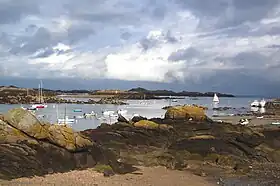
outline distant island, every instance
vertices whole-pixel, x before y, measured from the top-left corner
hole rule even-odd
[[[207,92],[203,93],[199,92],[193,92],[185,91],[177,92],[169,90],[150,90],[143,88],[139,87],[137,88],[133,88],[129,90],[67,90],[60,90],[42,89],[45,102],[50,103],[64,103],[67,101],[63,97],[89,98],[98,98],[102,99],[98,102],[92,100],[89,102],[77,102],[83,104],[87,103],[92,104],[110,104],[111,102],[114,104],[124,104],[121,102],[116,102],[116,100],[139,99],[170,99],[170,95],[172,99],[181,99],[184,97],[213,97],[215,93],[220,97],[235,97],[235,95],[216,92]],[[38,95],[39,89],[37,88],[23,88],[14,86],[0,86],[0,104],[28,104],[36,101]]]

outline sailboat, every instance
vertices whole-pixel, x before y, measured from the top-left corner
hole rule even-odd
[[[264,108],[266,104],[266,102],[263,98],[259,103],[259,106],[262,108]]]
[[[59,118],[57,119],[57,123],[60,125],[70,125],[74,123],[75,123],[75,119],[73,119],[69,118],[66,114],[66,103],[65,105],[64,118],[59,119],[61,118]],[[57,109],[57,117],[58,115],[58,107],[56,107]]]
[[[215,92],[213,99],[213,103],[219,103],[219,99],[216,93]]]
[[[38,94],[39,102],[32,105],[31,108],[36,108],[38,109],[43,108],[47,108],[47,106],[44,102],[43,98],[43,94],[42,87],[43,87],[42,85],[42,81],[41,81],[38,88]]]

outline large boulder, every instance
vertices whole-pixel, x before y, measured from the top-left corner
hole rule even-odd
[[[121,170],[115,154],[101,147],[88,138],[79,133],[74,131],[70,128],[64,126],[45,124],[36,119],[36,117],[28,111],[21,109],[12,109],[0,121],[0,179],[9,179],[26,176],[42,175],[55,172],[63,172],[78,168],[85,168],[94,167],[97,163],[108,164],[117,172]]]
[[[88,148],[93,146],[92,141],[79,133],[73,131],[73,129],[66,126],[51,125],[51,124],[40,122],[33,113],[20,108],[16,108],[9,111],[4,116],[5,121],[10,125],[15,128],[24,133],[32,138],[36,138],[36,139],[48,141],[51,143],[67,149],[67,150],[75,152],[76,151],[80,151]]]
[[[190,106],[187,105],[183,106],[178,106],[172,107],[168,109],[167,110],[165,114],[165,119],[182,120],[187,120],[200,121],[204,121],[208,119],[204,112],[204,109],[196,106]]]

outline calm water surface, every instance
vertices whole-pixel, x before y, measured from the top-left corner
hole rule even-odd
[[[105,105],[92,105],[70,104],[48,104],[48,108],[36,110],[36,115],[46,115],[43,119],[51,122],[52,123],[56,122],[58,118],[64,118],[66,107],[66,114],[69,118],[93,111],[97,113],[98,117],[91,119],[78,119],[76,123],[71,126],[76,130],[83,130],[91,128],[95,128],[103,122],[112,123],[116,121],[116,117],[99,119],[97,118],[102,115],[102,111],[106,110],[110,110],[115,111],[119,109],[124,109],[128,111],[125,117],[129,119],[135,114],[139,114],[148,118],[157,117],[163,117],[165,112],[161,107],[167,106],[171,103],[167,100],[145,100],[146,104],[140,104],[140,100],[127,100],[128,105],[122,105],[120,106],[103,104]],[[213,111],[212,98],[198,98],[198,100],[193,100],[188,97],[184,99],[178,99],[178,102],[172,102],[171,105],[184,104],[194,104],[201,105],[205,106],[209,108],[206,114],[211,117],[214,114],[219,114],[244,113],[250,109],[249,105],[255,98],[220,98],[219,107],[232,107],[237,109],[232,110],[222,111]],[[21,105],[9,105],[0,104],[0,113],[4,113],[13,108],[20,107]],[[74,109],[82,109],[82,112],[73,112]],[[30,105],[23,105],[22,106],[27,107]]]

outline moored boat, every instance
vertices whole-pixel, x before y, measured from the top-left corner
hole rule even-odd
[[[216,93],[215,92],[213,99],[213,103],[219,103],[219,99]]]

